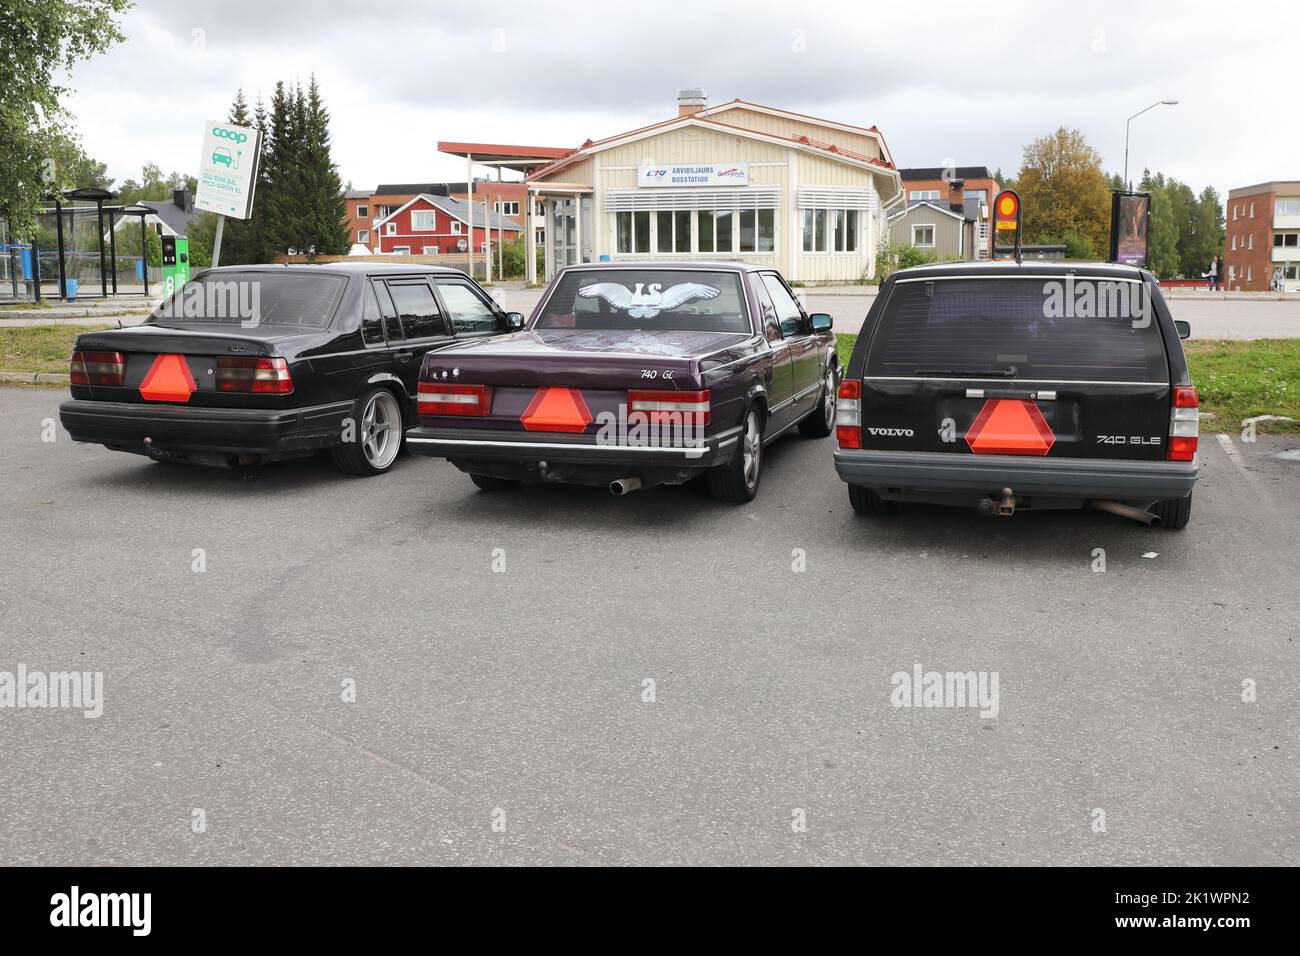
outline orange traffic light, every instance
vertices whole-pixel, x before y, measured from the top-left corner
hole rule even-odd
[[[1008,253],[1018,261],[1020,260],[1021,235],[1021,204],[1019,194],[1009,189],[996,194],[993,205],[993,253],[995,258],[1007,257]]]

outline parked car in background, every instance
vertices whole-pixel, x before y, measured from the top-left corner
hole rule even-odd
[[[835,464],[856,513],[876,515],[892,512],[898,502],[914,501],[973,507],[987,513],[1093,506],[1150,524],[1182,529],[1190,518],[1192,493],[1197,478],[1198,402],[1180,341],[1190,333],[1186,322],[1174,322],[1151,273],[1133,267],[1101,264],[988,262],[927,266],[896,272],[886,280],[859,336],[840,389]]]
[[[736,503],[750,501],[759,489],[764,446],[796,427],[809,437],[831,434],[839,373],[830,315],[807,315],[781,276],[771,269],[736,263],[587,264],[563,269],[544,292],[526,330],[426,355],[418,389],[420,425],[407,434],[412,453],[448,458],[483,490],[511,488],[526,480],[607,486],[615,495],[659,484],[679,484],[705,473],[715,499]]]
[[[340,470],[357,475],[375,475],[390,469],[402,446],[404,429],[415,422],[415,398],[420,365],[425,355],[461,342],[495,337],[522,325],[522,315],[504,313],[477,284],[455,269],[362,263],[318,265],[224,267],[200,272],[137,327],[84,333],[76,339],[71,365],[71,399],[60,406],[61,423],[74,439],[161,460],[225,466],[295,458],[328,448]]]

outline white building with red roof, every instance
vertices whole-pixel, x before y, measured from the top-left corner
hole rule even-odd
[[[737,100],[709,108],[703,90],[682,90],[678,97],[678,116],[655,124],[585,144],[531,172],[525,180],[531,197],[542,206],[546,218],[545,245],[546,279],[562,266],[580,262],[684,259],[739,260],[778,268],[789,280],[810,283],[859,281],[872,275],[887,212],[903,200],[899,175],[883,136],[875,127],[861,127]]]

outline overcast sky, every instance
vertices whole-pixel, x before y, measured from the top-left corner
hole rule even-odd
[[[734,97],[882,130],[899,166],[985,165],[1015,174],[1025,143],[1062,125],[1077,126],[1102,154],[1109,172],[1123,169],[1125,118],[1159,99],[1178,99],[1179,106],[1156,108],[1133,122],[1130,167],[1134,181],[1146,165],[1201,188],[1209,183],[1219,190],[1277,178],[1300,178],[1300,116],[1280,77],[1297,63],[1295,3],[1105,2],[971,3],[647,2],[382,2],[378,0],[142,0],[123,21],[127,42],[74,70],[69,100],[86,148],[120,182],[152,160],[168,171],[196,172],[203,121],[226,115],[237,88],[267,99],[276,81],[317,77],[333,117],[334,160],[354,186],[464,178],[465,162],[436,152],[438,139],[570,147],[675,115],[677,89],[701,85],[714,105]]]

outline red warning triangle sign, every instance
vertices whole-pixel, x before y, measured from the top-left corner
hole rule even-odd
[[[977,454],[995,454],[1046,455],[1054,443],[1055,436],[1035,402],[1021,399],[988,399],[965,436],[971,451]]]
[[[151,401],[187,402],[197,387],[186,362],[184,356],[173,354],[160,354],[156,358],[140,385],[139,390],[144,399]]]
[[[579,390],[562,387],[543,387],[538,390],[520,419],[526,430],[581,433],[592,420],[592,416]]]

